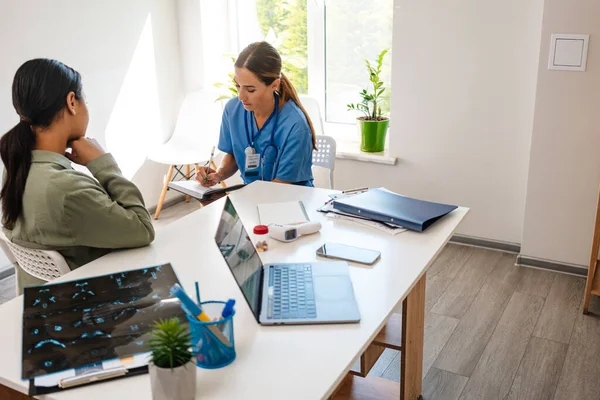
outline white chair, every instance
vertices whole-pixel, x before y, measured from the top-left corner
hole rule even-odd
[[[183,179],[192,179],[195,173],[193,166],[206,162],[209,158],[212,147],[216,146],[222,113],[222,104],[215,101],[216,96],[212,93],[203,93],[195,92],[187,95],[182,103],[173,134],[169,140],[155,149],[148,157],[152,161],[170,166],[163,183],[163,188],[157,206],[154,218],[158,220],[168,189],[168,184],[179,176]],[[212,168],[217,169],[213,162]],[[189,195],[185,199],[189,202]]]
[[[316,135],[316,139],[318,151],[313,151],[312,156],[312,162],[313,166],[321,167],[329,170],[329,188],[333,190],[334,184],[334,177],[333,177],[335,166],[336,143],[334,138],[329,136],[324,136],[324,126],[320,107],[318,102],[315,98],[305,95],[300,95],[299,97],[302,104],[311,119]]]
[[[29,249],[13,243],[0,231],[0,238],[8,247],[20,267],[26,272],[34,277],[48,282],[57,278],[71,271],[68,265],[60,253],[56,251]],[[19,268],[15,268],[16,277],[18,283],[20,271]],[[17,296],[20,294],[17,286]]]
[[[314,168],[315,166],[325,168],[329,170],[329,188],[334,189],[334,174],[335,164],[336,144],[335,139],[329,136],[325,136],[321,135],[316,137],[317,146],[318,150],[313,150],[312,157],[312,163]]]

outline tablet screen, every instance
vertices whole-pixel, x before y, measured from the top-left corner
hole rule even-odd
[[[23,379],[82,366],[109,359],[127,356],[148,351],[147,341],[155,321],[176,316],[187,325],[187,320],[178,300],[169,293],[172,285],[179,282],[170,264],[169,264],[67,282],[26,288],[23,295],[24,307],[23,320],[22,375]]]

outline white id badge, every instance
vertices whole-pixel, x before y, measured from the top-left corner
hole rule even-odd
[[[244,176],[247,177],[255,177],[260,176],[260,154],[250,154],[246,153],[245,165],[245,169]]]

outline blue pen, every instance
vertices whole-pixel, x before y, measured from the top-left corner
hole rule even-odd
[[[222,313],[222,317],[225,318],[226,318],[232,314],[234,305],[235,305],[235,300],[233,299],[229,299],[226,303],[223,309]]]
[[[203,322],[211,322],[211,320],[206,313],[204,313],[201,309],[184,291],[179,284],[175,284],[170,288],[170,293],[178,298],[189,312],[195,317],[199,320]],[[227,346],[231,347],[231,344],[218,328],[213,325],[208,325],[207,328],[222,342]]]
[[[197,303],[200,305],[201,303],[199,287],[199,285],[197,281],[195,283],[196,295],[197,299]]]

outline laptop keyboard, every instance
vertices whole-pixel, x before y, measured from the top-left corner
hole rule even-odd
[[[269,268],[269,288],[273,287],[272,292],[269,290],[267,317],[269,319],[308,319],[316,318],[316,308],[315,303],[312,270],[311,264],[295,264],[293,265],[274,265]]]

